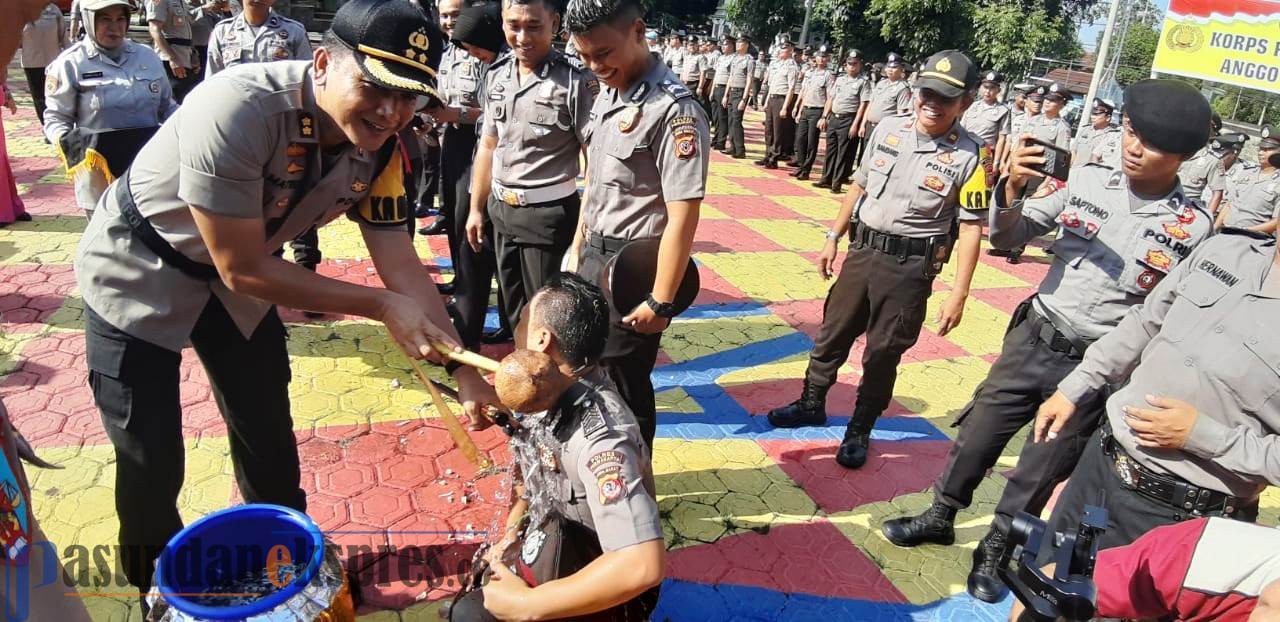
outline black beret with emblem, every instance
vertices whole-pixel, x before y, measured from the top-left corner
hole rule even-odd
[[[1047,92],[1047,87],[1043,86],[1035,86],[1026,93],[1026,98],[1035,101],[1042,101]]]
[[[444,39],[438,27],[418,8],[405,0],[351,0],[340,7],[334,17],[331,28],[335,36],[353,51],[357,63],[367,78],[374,83],[385,88],[416,93],[438,99],[436,71],[442,55]]]
[[[1274,125],[1267,125],[1262,128],[1260,135],[1261,139],[1259,145],[1259,149],[1271,149],[1280,148],[1280,133]]]
[[[1132,84],[1125,91],[1123,105],[1130,125],[1143,140],[1164,152],[1182,154],[1193,154],[1206,145],[1209,139],[1211,110],[1208,102],[1198,89],[1185,82],[1169,79],[1146,79]]]
[[[856,49],[851,49],[846,55],[845,61],[862,61],[863,57],[862,53]]]
[[[469,44],[496,53],[501,52],[505,43],[505,38],[502,27],[500,8],[500,3],[485,3],[464,8],[459,15],[455,26],[452,41],[457,44]]]
[[[915,84],[916,88],[932,90],[945,97],[951,98],[958,97],[977,86],[979,79],[978,69],[966,55],[957,50],[946,50],[934,54],[926,60]]]
[[[998,71],[991,70],[982,75],[982,83],[1001,84],[1004,80],[1003,76]]]
[[[1232,150],[1237,152],[1243,149],[1244,144],[1249,140],[1249,136],[1242,133],[1226,133],[1216,136],[1213,140],[1213,147],[1218,151]]]
[[[885,65],[887,67],[899,67],[905,65],[904,61],[900,55],[896,53],[889,53],[886,60]]]
[[[1104,111],[1109,114],[1115,110],[1115,103],[1107,99],[1094,97],[1092,109],[1096,112],[1100,112]]]
[[[1046,98],[1057,98],[1065,101],[1071,99],[1071,93],[1061,84],[1054,82],[1043,88],[1043,96]]]

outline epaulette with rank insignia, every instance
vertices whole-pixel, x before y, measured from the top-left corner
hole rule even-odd
[[[664,90],[674,98],[678,100],[683,98],[692,96],[692,92],[683,84],[668,80],[663,80],[660,84],[661,88]]]

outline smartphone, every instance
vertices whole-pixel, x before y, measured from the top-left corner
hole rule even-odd
[[[1025,143],[1031,145],[1038,145],[1044,147],[1043,156],[1045,160],[1044,164],[1030,167],[1048,176],[1063,181],[1067,181],[1070,167],[1070,154],[1067,150],[1037,138],[1027,138]]]

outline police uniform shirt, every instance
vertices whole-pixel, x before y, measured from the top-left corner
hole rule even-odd
[[[203,46],[207,47],[212,37],[213,28],[221,21],[232,16],[229,12],[225,13],[218,11],[206,11],[200,4],[202,0],[189,0],[189,12],[191,17],[193,45],[197,47]]]
[[[1100,129],[1095,128],[1091,125],[1080,130],[1071,143],[1072,161],[1074,165],[1079,166],[1088,162],[1098,144],[1112,133],[1120,133],[1122,129],[1113,125],[1108,125]]]
[[[705,63],[703,67],[703,75],[710,80],[715,78],[716,71],[720,58],[725,55],[717,48],[704,55]]]
[[[669,67],[677,71],[683,68],[686,52],[683,46],[678,48],[668,48],[668,50],[664,60]]]
[[[1274,218],[1277,210],[1280,206],[1280,170],[1273,170],[1267,174],[1255,173],[1251,180],[1239,186],[1233,196],[1224,224],[1229,227],[1247,228],[1265,224]]]
[[[973,175],[979,164],[977,140],[957,123],[939,138],[932,138],[916,130],[913,116],[899,115],[887,118],[876,126],[861,164],[852,181],[866,191],[855,217],[862,224],[883,233],[920,238],[951,233],[953,221],[979,221],[980,216],[958,206],[959,189]]]
[[[834,81],[831,71],[827,69],[814,69],[805,73],[800,87],[800,95],[802,106],[807,107],[817,107],[821,108],[825,106],[829,93]]]
[[[893,116],[911,111],[911,90],[906,80],[892,81],[886,79],[879,82],[872,88],[871,94],[866,115],[867,122],[874,124]]]
[[[1178,176],[1189,198],[1201,200],[1207,187],[1219,185],[1218,177],[1221,173],[1221,162],[1219,156],[1206,146],[1180,166]]]
[[[1206,241],[1153,290],[1143,305],[1133,307],[1113,331],[1090,347],[1083,361],[1058,387],[1072,402],[1105,385],[1121,387],[1107,402],[1106,411],[1115,439],[1128,455],[1150,469],[1174,475],[1194,485],[1227,493],[1251,502],[1269,485],[1280,481],[1280,462],[1276,461],[1280,416],[1280,332],[1275,329],[1275,319],[1280,316],[1280,271],[1275,268],[1276,242],[1274,236],[1233,232],[1218,234]],[[1124,406],[1147,407],[1145,396],[1151,394],[1187,401],[1200,413],[1181,450],[1148,449],[1138,446],[1125,419]]]
[[[707,63],[705,54],[685,54],[683,65],[679,70],[680,76],[686,83],[698,81],[707,68]]]
[[[461,46],[449,44],[445,47],[439,68],[437,89],[444,99],[447,106],[482,107],[481,94],[484,74],[487,69],[486,64],[471,55]]]
[[[581,145],[586,143],[585,131],[589,119],[596,82],[594,76],[553,48],[535,70],[521,78],[517,60],[510,54],[504,55],[491,66],[486,76],[487,99],[484,112],[483,135],[495,137],[497,141],[493,154],[492,179],[504,186],[529,189],[543,187],[575,179],[578,174]]]
[[[244,65],[206,79],[142,149],[129,170],[129,186],[137,208],[164,240],[193,261],[212,264],[209,252],[196,227],[189,206],[194,205],[219,216],[264,219],[274,231],[261,250],[266,256],[313,225],[325,223],[345,213],[359,224],[367,236],[385,231],[403,235],[409,216],[396,151],[386,169],[391,174],[375,180],[378,155],[347,144],[338,152],[326,155],[323,171],[319,161],[317,108],[309,61],[285,61]],[[182,349],[211,295],[217,296],[247,340],[273,305],[265,301],[229,291],[220,280],[199,281],[166,264],[135,238],[121,216],[116,181],[103,196],[80,241],[75,261],[76,281],[87,305],[119,330],[175,352]]]
[[[851,115],[856,113],[862,103],[870,101],[871,85],[870,80],[863,74],[851,77],[846,74],[842,74],[835,79],[831,89],[831,113],[838,115]]]
[[[252,26],[246,21],[244,13],[222,21],[215,26],[209,46],[207,64],[209,75],[240,64],[287,60],[311,60],[312,52],[305,29],[302,24],[272,11],[263,26]]]
[[[705,113],[688,90],[659,62],[653,62],[644,76],[624,94],[610,88],[603,88],[591,112],[587,178],[590,185],[581,212],[586,231],[612,238],[634,240],[660,237],[667,224],[666,202],[698,200],[704,197],[710,155],[709,130]]]
[[[1223,196],[1221,209],[1234,202],[1243,188],[1247,187],[1260,171],[1259,164],[1244,162],[1238,156],[1230,169],[1223,168],[1214,184],[1209,187],[1211,191],[1223,191]]]
[[[595,530],[603,552],[616,551],[632,545],[663,538],[656,497],[656,491],[650,456],[634,417],[610,380],[600,370],[593,370],[579,380],[592,389],[577,407],[584,410],[579,424],[562,446],[559,458],[567,476],[562,484],[570,488],[562,497],[568,501],[558,508],[565,517]]]
[[[767,75],[771,63],[767,61],[761,61],[757,60],[755,63],[752,78],[757,81],[764,80]]]
[[[82,39],[60,54],[46,69],[45,93],[46,97],[45,135],[56,144],[62,136],[77,127],[87,130],[115,130],[158,126],[164,122],[178,106],[172,99],[171,86],[158,55],[150,49],[125,39],[119,62],[101,53],[97,46],[87,39]]]
[[[794,91],[800,71],[799,66],[794,59],[789,59],[772,62],[769,66],[769,73],[767,77],[767,91],[769,96],[781,95],[785,96]]]
[[[1041,113],[1027,120],[1020,130],[1024,134],[1029,134],[1040,140],[1064,149],[1070,149],[1071,129],[1062,118],[1049,118]]]
[[[727,84],[728,88],[739,88],[746,89],[755,70],[756,61],[749,55],[745,54],[734,54],[729,57]]]
[[[727,86],[730,76],[730,68],[736,54],[728,54],[720,53],[715,59],[713,63],[713,86]]]
[[[1121,166],[1123,130],[1119,132],[1107,133],[1098,139],[1089,160],[1097,162],[1114,169],[1119,170]]]
[[[1117,325],[1131,306],[1142,303],[1147,294],[1213,232],[1212,218],[1177,186],[1165,197],[1141,197],[1130,192],[1127,178],[1119,171],[1095,164],[1072,168],[1067,186],[1048,179],[1030,197],[1011,206],[1004,205],[1003,185],[998,185],[993,193],[998,208],[990,212],[991,238],[999,247],[1013,247],[1058,228],[1062,231],[1052,246],[1054,259],[1047,276],[1042,280],[1035,304],[1049,316],[1061,318],[1083,338],[1096,339]]]
[[[178,44],[170,42],[169,46],[175,57],[170,59],[157,44],[155,49],[162,59],[175,66],[194,67],[194,51],[191,42],[193,35],[191,22],[192,18],[184,0],[146,0],[146,17],[149,22],[154,21],[161,22],[160,31],[165,40],[185,39],[187,44]],[[85,27],[92,28],[93,24]]]
[[[25,68],[43,69],[51,62],[68,46],[67,29],[64,25],[62,11],[53,3],[46,6],[36,21],[27,24],[22,28],[21,43],[21,66]],[[39,88],[39,85],[29,85],[33,88]]]
[[[962,117],[961,124],[986,144],[994,146],[997,142],[1000,135],[1005,132],[1011,113],[1008,107],[998,102],[994,104],[987,104],[983,99],[975,100]]]
[[[1039,115],[1029,115],[1025,112],[1014,114],[1012,110],[1006,125],[1007,135],[1014,137],[1019,137],[1026,133],[1026,128],[1029,121]]]

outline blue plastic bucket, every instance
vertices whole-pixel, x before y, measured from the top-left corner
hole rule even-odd
[[[317,573],[324,555],[324,539],[319,527],[306,515],[286,507],[262,504],[249,504],[218,511],[196,521],[174,536],[161,554],[157,562],[156,585],[163,598],[175,609],[196,618],[212,620],[240,620],[275,609],[305,588]],[[245,573],[262,571],[270,554],[277,560],[306,565],[287,585],[266,596],[241,605],[218,607],[195,602],[189,597],[208,593],[210,587],[222,582],[226,577],[242,577]],[[282,559],[282,552],[287,552],[287,560]]]

